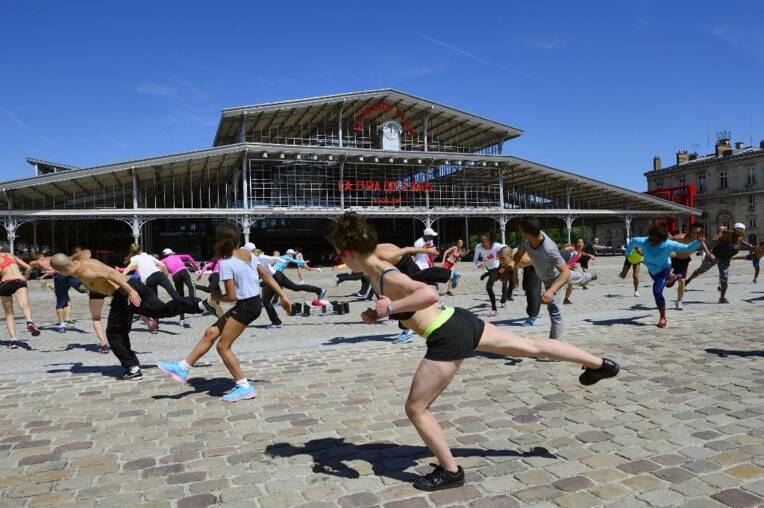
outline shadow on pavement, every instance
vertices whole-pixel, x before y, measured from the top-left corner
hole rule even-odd
[[[731,350],[727,350],[714,348],[705,349],[706,353],[715,354],[721,357],[735,356],[746,357],[764,357],[764,351],[753,350],[751,351]]]
[[[490,359],[501,360],[506,360],[505,365],[513,366],[519,364],[523,361],[523,359],[486,352],[474,352],[472,357],[482,357]]]
[[[70,366],[68,367],[50,369],[45,372],[53,374],[58,373],[85,374],[101,374],[102,376],[118,378],[121,377],[125,370],[122,366],[118,365],[103,366],[85,365],[81,362],[75,362],[73,363],[62,363],[48,364],[49,367]],[[145,370],[155,368],[155,365],[141,365],[141,370]]]
[[[344,438],[326,438],[308,441],[304,446],[297,446],[283,442],[266,446],[265,453],[272,457],[288,457],[299,454],[310,454],[313,460],[313,472],[346,478],[360,478],[359,472],[343,462],[348,461],[363,460],[370,464],[375,475],[382,476],[405,482],[413,482],[419,475],[404,470],[417,465],[416,459],[431,456],[430,450],[423,446],[399,445],[387,442],[356,445],[351,442],[346,442]],[[474,448],[455,448],[451,450],[455,457],[481,456],[486,457],[536,457],[557,458],[545,448],[536,447],[527,452],[520,452],[512,450],[498,450]]]
[[[155,395],[151,397],[156,400],[173,399],[180,399],[187,396],[199,393],[205,392],[212,397],[222,397],[226,391],[234,388],[234,382],[232,378],[228,377],[219,377],[215,378],[190,378],[185,384],[177,383],[180,387],[185,387],[189,384],[192,389],[171,395]],[[270,381],[259,379],[249,379],[250,383],[255,384],[263,384],[270,383]],[[168,375],[167,379],[171,379]]]
[[[619,325],[644,326],[648,326],[648,324],[636,321],[636,320],[648,317],[650,317],[650,313],[649,315],[634,316],[626,318],[618,318],[603,320],[584,319],[585,322],[588,322],[596,326],[608,326]]]
[[[490,321],[493,325],[498,326],[521,326],[528,318],[516,318],[514,319],[510,319],[495,321]]]
[[[322,343],[322,345],[356,344],[357,343],[370,341],[391,342],[394,336],[400,332],[398,331],[391,331],[390,333],[371,335],[367,335],[352,337],[335,337],[327,341]]]
[[[22,349],[29,351],[33,350],[31,346],[25,341],[16,340],[14,342],[17,347],[17,348]],[[0,340],[0,346],[4,346],[6,347],[10,346],[11,342],[10,340]]]

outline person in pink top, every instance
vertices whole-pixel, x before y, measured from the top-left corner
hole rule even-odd
[[[203,265],[197,277],[198,282],[204,274],[209,274],[208,282],[208,286],[196,285],[197,289],[206,292],[210,295],[203,303],[207,309],[219,318],[223,316],[224,312],[219,303],[213,299],[212,294],[221,292],[219,275],[220,267],[220,258],[216,258]]]
[[[187,254],[177,254],[169,248],[165,248],[162,253],[163,255],[162,261],[166,266],[173,281],[176,290],[181,297],[185,297],[185,287],[188,288],[190,297],[195,297],[195,288],[186,264],[187,261],[195,270],[199,270],[199,266],[191,256]],[[179,313],[180,325],[185,328],[190,328],[190,324],[186,323],[184,313]]]

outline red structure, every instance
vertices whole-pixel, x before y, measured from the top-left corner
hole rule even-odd
[[[695,183],[687,185],[663,189],[658,189],[646,192],[646,194],[689,207],[694,208],[697,189]],[[680,232],[678,226],[676,218],[670,217],[663,220],[654,220],[653,223],[663,225],[670,234],[676,234]],[[692,225],[695,221],[695,216],[690,216],[688,220],[688,227]]]

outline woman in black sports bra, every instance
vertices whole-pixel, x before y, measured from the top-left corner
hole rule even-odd
[[[329,240],[342,260],[352,271],[365,273],[371,281],[379,297],[375,308],[369,308],[362,313],[363,322],[370,324],[387,317],[399,320],[427,340],[427,353],[415,373],[405,405],[406,414],[420,435],[437,459],[439,465],[430,473],[417,479],[413,487],[430,491],[457,487],[464,484],[464,471],[456,463],[440,426],[429,408],[455,375],[463,359],[478,351],[517,357],[543,357],[580,364],[585,368],[579,379],[582,384],[589,385],[617,374],[620,367],[615,362],[589,354],[581,349],[558,340],[524,338],[484,322],[465,309],[448,307],[442,311],[438,306],[438,295],[431,287],[411,279],[375,254],[377,239],[375,231],[364,219],[353,213],[344,213],[330,228]]]

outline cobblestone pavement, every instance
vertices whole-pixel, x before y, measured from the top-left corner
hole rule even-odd
[[[367,326],[357,323],[362,303],[351,303],[351,315],[320,318],[285,318],[285,328],[274,331],[253,327],[235,344],[245,370],[258,388],[258,398],[228,405],[218,399],[231,383],[214,350],[183,386],[153,367],[159,359],[177,359],[190,350],[210,317],[194,317],[189,331],[170,321],[163,322],[162,333],[151,335],[137,323],[133,342],[144,364],[145,379],[135,382],[117,381],[114,357],[95,353],[83,295],[73,295],[78,330],[59,335],[50,329],[25,344],[32,350],[0,350],[0,506],[263,506],[345,507],[356,506],[415,507],[436,506],[506,507],[523,506],[762,506],[764,502],[764,340],[763,325],[764,284],[751,285],[750,263],[735,262],[728,305],[716,304],[715,281],[710,272],[691,286],[683,311],[669,311],[669,329],[659,330],[649,287],[640,288],[642,298],[632,297],[629,284],[613,277],[622,259],[598,259],[599,280],[587,291],[577,290],[564,310],[569,341],[618,360],[624,368],[618,378],[587,388],[577,383],[578,369],[570,364],[490,357],[470,358],[433,408],[468,476],[465,487],[429,494],[414,490],[409,482],[433,460],[403,413],[403,403],[412,374],[425,349],[421,338],[400,347],[389,343],[398,328],[385,324]],[[486,315],[485,298],[474,270],[465,268],[465,280],[449,301]],[[525,299],[520,294],[494,322],[516,332],[548,333],[548,318],[532,329],[520,328]],[[53,293],[33,285],[34,312],[39,322],[50,325],[53,317]],[[357,290],[357,282],[329,288],[336,297]],[[328,283],[330,273],[309,274],[309,280]]]

